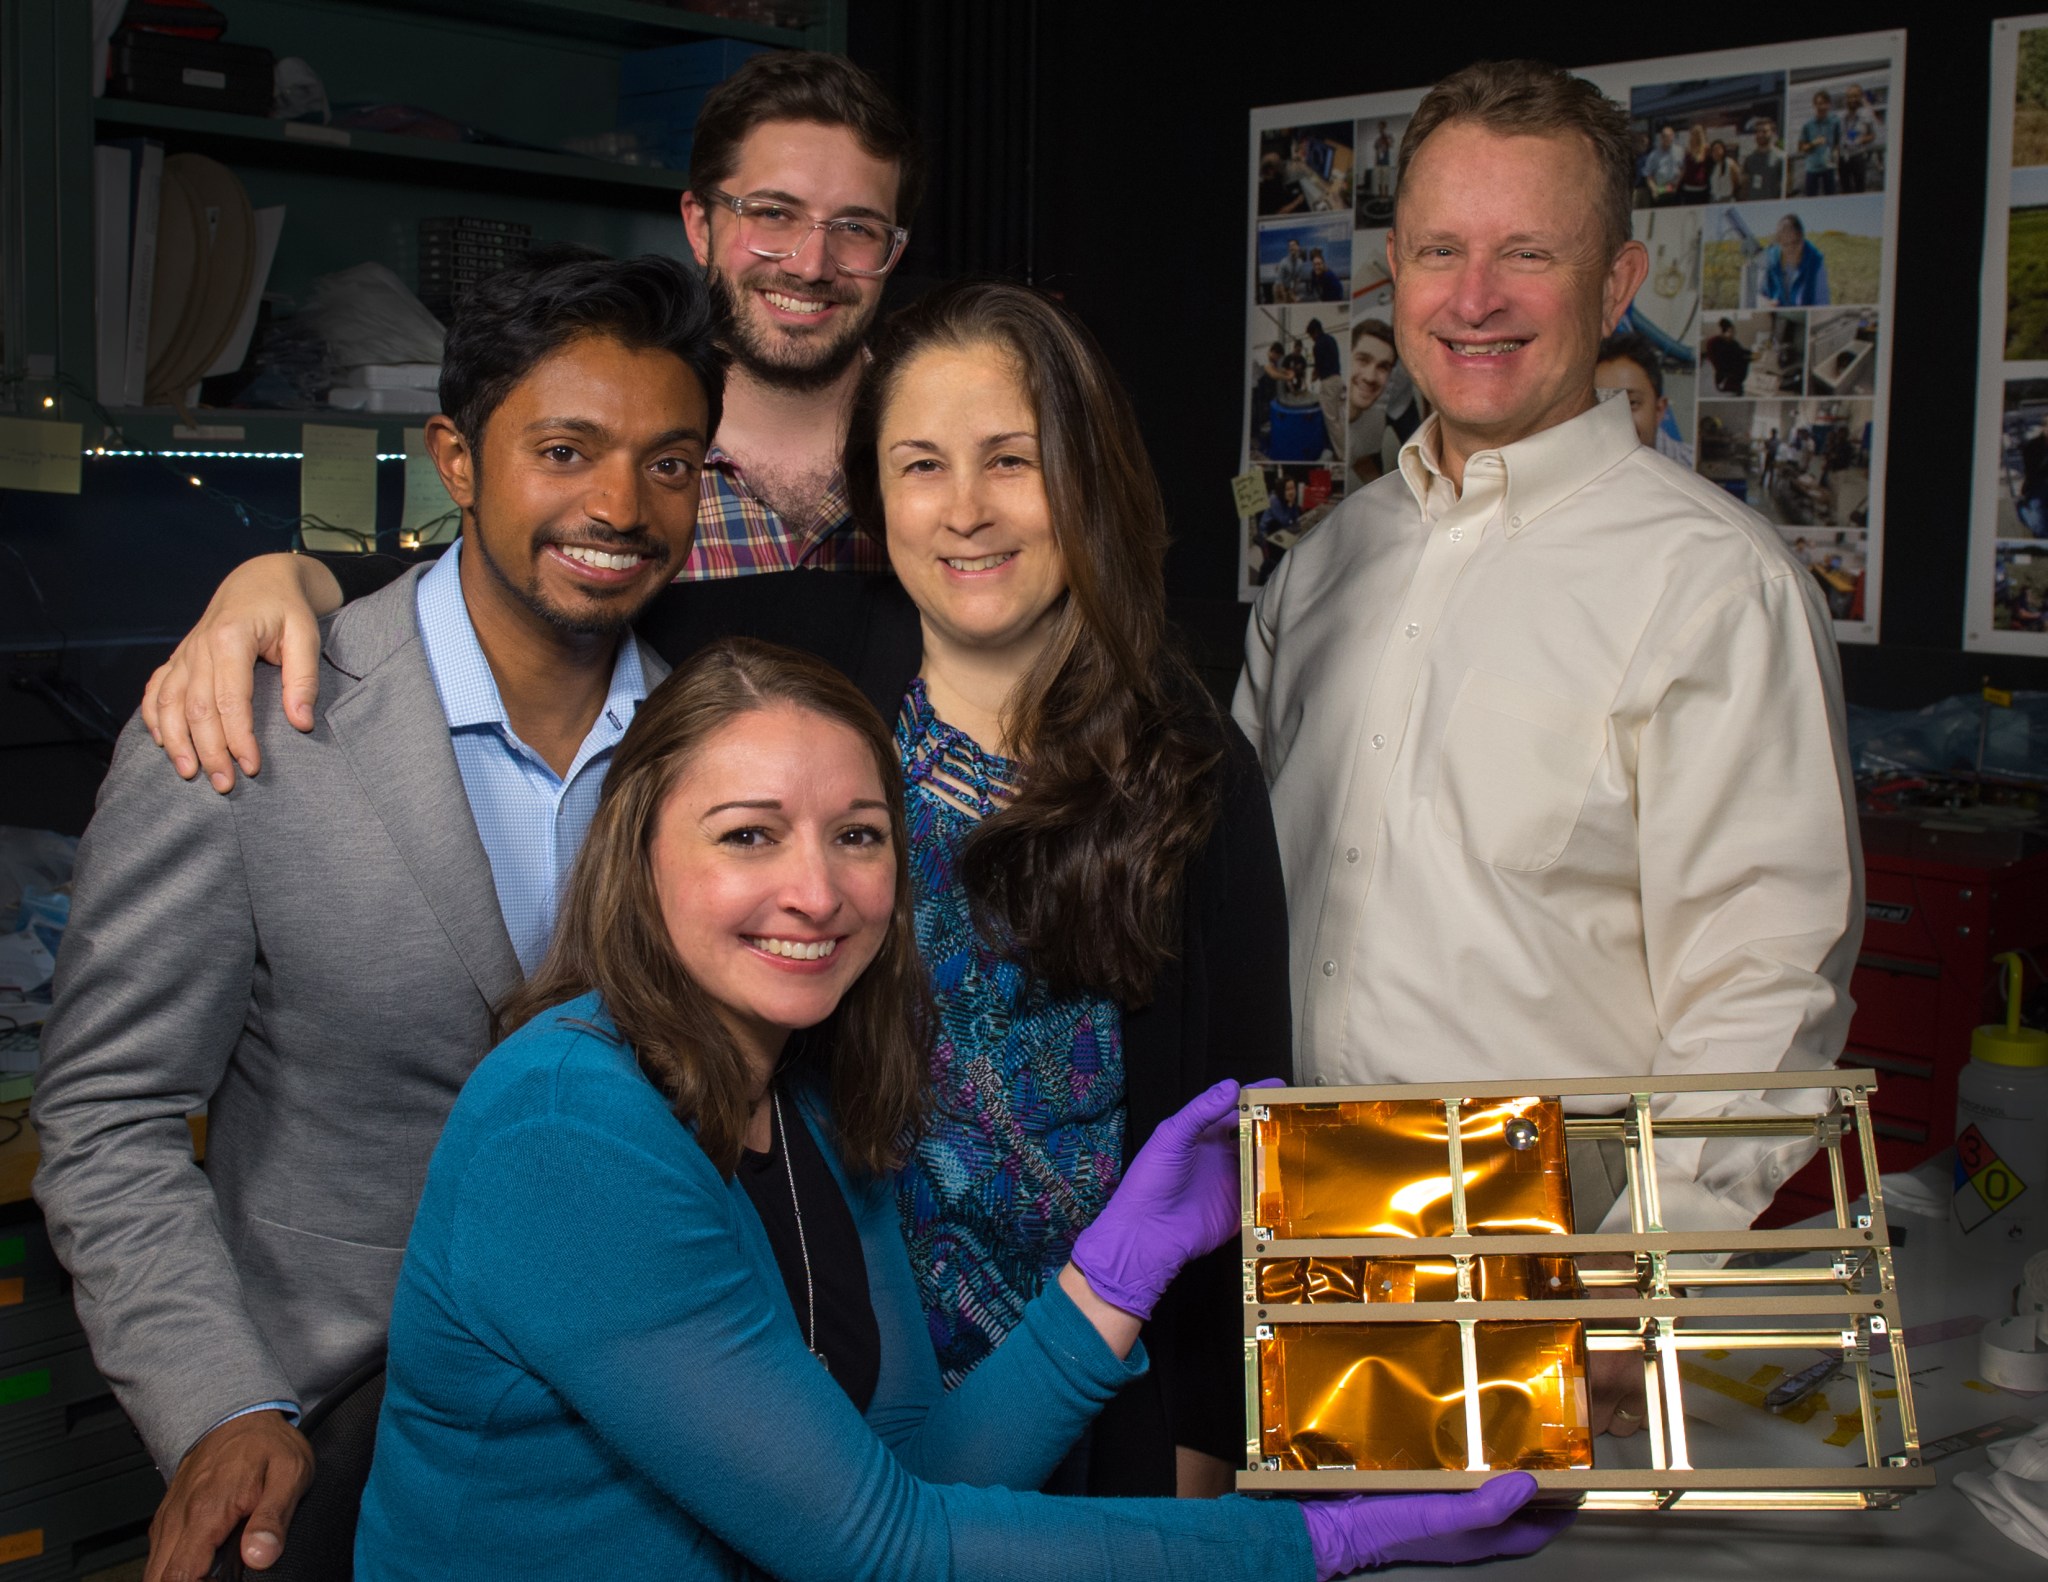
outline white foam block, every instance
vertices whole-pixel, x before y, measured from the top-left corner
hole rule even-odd
[[[2035,1315],[2031,1312],[1990,1322],[1980,1335],[1980,1371],[1985,1382],[2012,1390],[2034,1392],[2048,1391],[2048,1347],[2044,1347],[2038,1332]]]

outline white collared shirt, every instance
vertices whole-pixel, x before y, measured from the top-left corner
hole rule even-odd
[[[1466,462],[1462,492],[1437,468],[1434,418],[1400,451],[1400,469],[1365,488],[1286,554],[1257,604],[1233,712],[1265,764],[1287,883],[1300,1080],[1351,1083],[1555,1076],[1638,1076],[1827,1067],[1842,1048],[1852,1007],[1847,988],[1862,928],[1862,868],[1835,642],[1816,586],[1764,522],[1719,489],[1637,443],[1626,400],[1608,397],[1577,418]],[[1666,1223],[1683,1229],[1746,1225],[1812,1146],[1673,1142],[1658,1145]],[[1761,1109],[1754,1094],[1660,1105],[1674,1115]]]

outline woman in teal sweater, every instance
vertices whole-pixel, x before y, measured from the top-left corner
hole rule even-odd
[[[956,1391],[942,1391],[895,1213],[889,1171],[920,1115],[925,1027],[905,868],[902,794],[889,732],[852,685],[821,663],[753,642],[710,648],[650,697],[618,750],[546,963],[504,1013],[516,1031],[483,1062],[460,1096],[434,1157],[394,1302],[387,1393],[358,1535],[357,1574],[364,1579],[572,1576],[691,1578],[1304,1579],[1398,1559],[1456,1559],[1536,1548],[1551,1525],[1511,1516],[1535,1487],[1520,1473],[1460,1496],[1318,1502],[1082,1500],[1011,1491],[1041,1482],[1103,1402],[1144,1367],[1141,1320],[1180,1266],[1236,1231],[1235,1083],[1222,1083],[1163,1125],[1022,1323]]]

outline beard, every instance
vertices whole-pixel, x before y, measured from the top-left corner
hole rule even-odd
[[[542,592],[536,572],[522,584],[492,552],[478,512],[473,507],[464,537],[467,546],[473,546],[491,575],[520,605],[560,632],[583,637],[615,637],[625,632],[663,586],[663,578],[650,579],[644,590],[621,591],[608,600],[598,593],[587,606],[571,609],[551,600]],[[612,552],[648,555],[665,559],[668,566],[675,565],[674,555],[665,553],[657,539],[642,529],[624,533],[588,522],[579,530],[569,534],[550,528],[536,529],[531,538],[531,554],[536,559],[548,545],[573,543],[598,547]]]
[[[858,292],[841,282],[823,285],[786,276],[769,262],[735,280],[714,266],[706,267],[706,278],[725,312],[727,348],[740,369],[767,386],[802,394],[827,388],[841,378],[859,357],[880,301],[861,310]],[[836,331],[814,335],[789,333],[774,325],[763,326],[751,314],[750,292],[759,288],[786,289],[791,295],[825,299],[852,311],[842,316]]]

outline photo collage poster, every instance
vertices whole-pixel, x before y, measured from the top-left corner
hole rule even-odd
[[[1650,274],[1616,331],[1629,339],[1600,370],[1600,384],[1627,390],[1655,448],[1730,492],[1772,523],[1821,588],[1842,641],[1877,641],[1897,201],[1894,165],[1902,107],[1905,34],[1889,32],[1578,69],[1630,112],[1638,150],[1633,227],[1649,252]],[[1241,473],[1257,473],[1267,498],[1263,511],[1243,518],[1240,597],[1253,599],[1287,548],[1355,491],[1395,468],[1399,449],[1427,417],[1427,403],[1396,355],[1387,253],[1401,140],[1424,88],[1254,110],[1250,128],[1249,312]]]
[[[2048,654],[2048,14],[1997,20],[1993,25],[1986,234],[1982,285],[1976,441],[1973,471],[1969,583],[1966,597],[1964,647],[1975,651]]]

